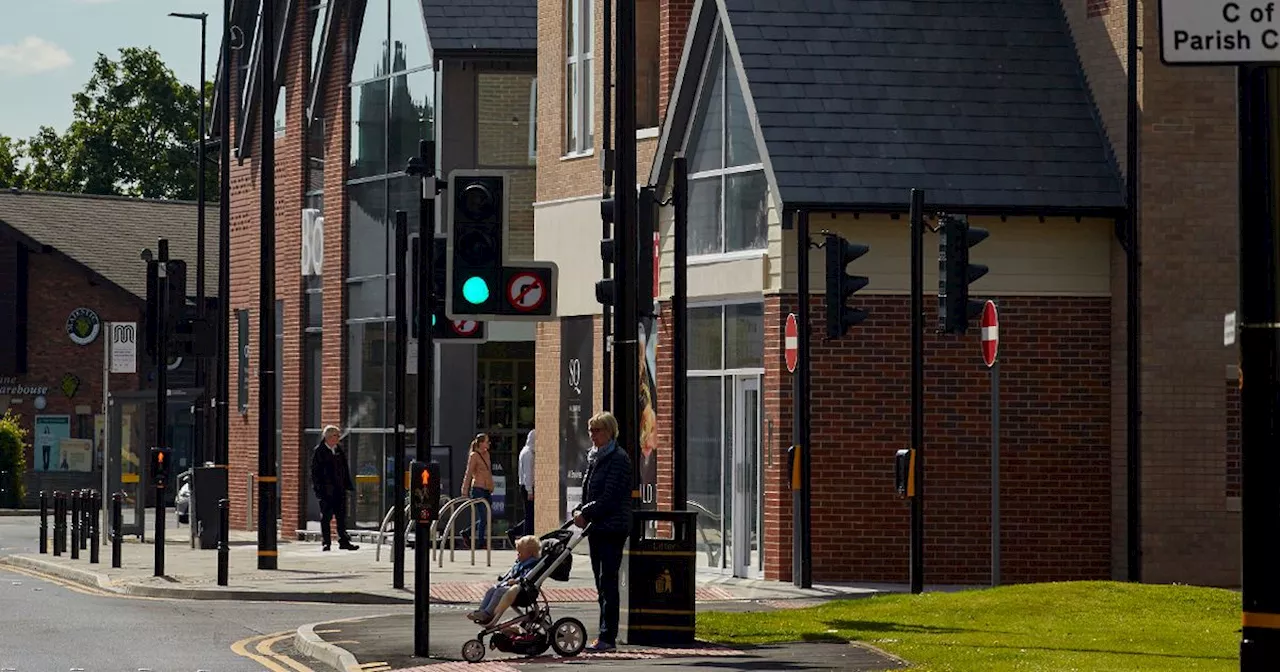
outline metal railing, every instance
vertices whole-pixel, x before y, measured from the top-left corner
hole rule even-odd
[[[380,525],[377,532],[375,550],[375,562],[380,561],[380,549],[383,542],[388,534],[387,527],[390,523],[396,508],[393,506],[389,508]],[[407,522],[411,514],[411,494],[406,493],[404,505],[404,517]]]
[[[711,543],[706,530],[708,526],[702,522],[704,516],[717,524],[713,529],[719,531],[722,517],[714,513],[704,506],[693,500],[686,500],[690,509],[697,509],[701,512],[697,517],[697,522],[696,527],[703,541],[707,548],[708,561],[710,566],[715,567],[719,567],[720,561],[720,555],[716,551],[717,548],[723,548],[723,544],[713,544]]]
[[[489,501],[483,498],[467,498],[459,504],[457,510],[449,517],[444,530],[438,539],[438,566],[443,567],[444,545],[447,538],[450,562],[455,562],[455,524],[459,515],[466,511],[471,511],[471,528],[470,542],[471,565],[475,565],[476,528],[477,524],[474,508],[478,505],[484,505],[486,520],[486,566],[491,566],[492,542],[493,537],[492,510]]]

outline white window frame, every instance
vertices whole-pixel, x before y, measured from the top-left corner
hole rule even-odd
[[[536,165],[537,157],[537,87],[538,81],[536,76],[531,79],[530,88],[529,117],[528,152],[528,157],[530,165]]]
[[[286,137],[287,122],[288,86],[281,84],[277,89],[277,96],[275,110],[276,118],[274,130],[274,136],[277,140]]]
[[[564,157],[575,158],[592,154],[594,150],[594,72],[593,67],[594,25],[593,20],[594,0],[564,0],[566,57],[565,66],[565,138]],[[574,73],[577,80],[577,97],[574,96],[574,88],[568,80],[569,67],[574,67]],[[577,38],[572,40],[576,49],[568,53],[571,32]]]

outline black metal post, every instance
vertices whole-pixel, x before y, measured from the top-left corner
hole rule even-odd
[[[913,595],[923,592],[924,574],[923,551],[923,499],[924,495],[923,472],[924,393],[923,386],[923,339],[924,335],[923,278],[924,191],[919,189],[912,189],[910,207],[910,233],[911,297],[910,301],[911,359],[910,393],[911,401],[911,448],[915,451],[914,470],[914,495],[911,499],[910,550],[910,588]]]
[[[201,13],[199,17],[201,29],[200,57],[199,98],[196,189],[197,212],[196,289],[196,315],[202,321],[206,316],[205,296],[206,268],[205,177],[206,173],[205,148],[206,133],[205,104],[206,55],[207,45],[207,14]],[[204,357],[197,357],[195,363],[196,384],[201,390],[201,395],[194,401],[193,436],[193,464],[200,467],[206,459],[207,423],[207,412],[204,400],[210,394],[207,383],[209,363]],[[194,549],[196,524],[190,524],[191,545]],[[191,484],[193,502],[195,498],[196,478],[192,477]]]
[[[812,586],[811,501],[811,461],[810,428],[809,343],[812,333],[810,322],[810,291],[809,250],[811,246],[809,231],[809,212],[802,210],[797,213],[796,225],[797,281],[798,362],[794,376],[794,422],[795,444],[799,453],[800,476],[798,489],[793,491],[793,584],[804,589]]]
[[[407,212],[398,209],[395,214],[395,274],[395,340],[394,421],[395,429],[393,451],[394,496],[393,501],[393,589],[404,589],[405,539],[406,535],[404,514],[406,455],[405,433],[406,423],[406,390],[409,311],[406,292],[410,280],[407,267],[408,241],[408,225]],[[432,253],[430,231],[420,233],[420,254],[428,255]],[[420,320],[419,331],[430,328],[430,317],[425,320]],[[422,543],[422,539],[415,537],[417,543]]]
[[[65,493],[56,490],[53,494],[54,504],[54,525],[53,556],[61,556],[66,546],[66,502]]]
[[[686,511],[688,496],[688,461],[687,376],[688,366],[687,323],[688,191],[688,166],[686,156],[676,155],[673,164],[673,191],[674,225],[673,229],[674,257],[673,290],[671,305],[673,376],[672,410],[673,450],[672,468],[673,490],[672,506],[675,511]]]
[[[112,553],[112,568],[121,568],[121,560],[122,526],[123,522],[122,517],[122,508],[124,496],[122,492],[118,491],[112,495],[111,529]]]
[[[603,149],[601,161],[603,184],[603,198],[608,199],[614,185],[614,153],[611,147],[613,75],[612,64],[612,43],[613,25],[612,10],[613,0],[602,0],[603,10],[602,20],[604,33],[603,38],[603,101],[601,130]],[[602,408],[612,408],[612,352],[610,344],[613,332],[613,307],[605,303],[602,310],[601,348],[602,358],[602,390]],[[610,238],[613,232],[614,225],[602,217],[602,240]],[[610,279],[612,275],[612,264],[602,260],[602,279]]]
[[[80,504],[80,527],[79,542],[80,550],[86,550],[88,543],[88,534],[91,523],[91,503],[92,491],[88,489],[82,489],[80,492],[81,499]]]
[[[42,489],[39,493],[40,520],[39,522],[39,554],[48,554],[48,493]]]
[[[90,492],[90,513],[88,519],[90,530],[90,539],[89,543],[90,559],[90,564],[99,564],[100,556],[100,516],[102,501],[102,496],[100,491],[94,490]]]
[[[637,249],[636,125],[635,98],[636,64],[635,41],[635,5],[631,2],[619,2],[616,8],[616,106],[617,114],[615,152],[616,204],[614,238],[616,247],[615,268],[617,291],[617,310],[613,327],[614,367],[612,410],[619,426],[618,444],[630,452],[632,464],[638,466],[641,458],[639,442],[638,421],[639,398],[638,343]],[[638,467],[632,469],[632,496],[637,509],[639,504]]]
[[[1241,423],[1243,488],[1242,493],[1242,634],[1240,652],[1240,672],[1258,672],[1280,668],[1280,577],[1275,572],[1276,553],[1274,535],[1280,520],[1280,494],[1275,485],[1275,476],[1280,467],[1280,430],[1274,420],[1280,413],[1280,308],[1277,304],[1277,283],[1280,278],[1280,214],[1277,210],[1277,183],[1280,173],[1276,153],[1280,138],[1280,81],[1274,68],[1252,66],[1239,68],[1240,224],[1239,230]]]
[[[168,313],[169,302],[167,272],[167,263],[169,259],[168,239],[160,238],[158,242],[157,268],[158,274],[157,290],[158,302],[157,309],[158,323],[156,327],[156,347],[157,393],[156,408],[157,425],[155,446],[164,449],[167,445],[167,406],[168,386],[167,373],[169,325],[171,317]],[[154,576],[164,576],[165,505],[164,498],[164,483],[151,474],[155,482],[155,503]]]
[[[81,498],[79,490],[73,490],[70,494],[70,505],[71,509],[70,520],[70,555],[73,560],[79,558],[80,538],[82,517],[80,509],[81,507]]]
[[[258,569],[276,570],[278,561],[276,520],[277,502],[275,390],[276,386],[275,325],[275,201],[274,122],[275,104],[274,49],[264,49],[260,55],[259,69],[261,123],[259,127],[261,183],[260,216],[260,249],[259,364],[260,372],[258,402]],[[275,30],[275,0],[262,0],[262,33],[270,45]]]
[[[154,576],[161,577],[165,575],[165,550],[166,510],[164,498],[166,489],[164,481],[157,479],[155,483],[155,502],[156,532],[154,542]]]
[[[221,89],[219,95],[220,143],[219,211],[218,338],[217,419],[215,429],[214,461],[221,469],[221,491],[226,492],[229,443],[229,382],[230,358],[229,354],[230,292],[230,175],[231,153],[231,69],[232,57],[230,28],[232,24],[231,6],[232,0],[223,0],[224,26],[221,55],[222,68]]]
[[[1139,233],[1139,187],[1140,183],[1139,146],[1140,142],[1138,88],[1138,0],[1127,0],[1127,42],[1126,189],[1127,211],[1125,220],[1126,282],[1126,410],[1127,472],[1126,476],[1127,518],[1127,573],[1129,581],[1140,582],[1142,574],[1141,446],[1141,382],[1140,369],[1141,347],[1141,263]]]
[[[217,585],[222,586],[228,585],[229,541],[229,499],[223,498],[218,501],[219,517],[219,536],[217,558]]]

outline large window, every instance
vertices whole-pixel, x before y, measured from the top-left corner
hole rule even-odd
[[[564,116],[566,124],[565,155],[586,154],[594,149],[593,47],[594,43],[593,0],[564,0],[566,59],[565,80],[566,109]]]
[[[636,130],[655,129],[660,125],[659,97],[660,85],[660,0],[635,0],[636,29]]]
[[[723,32],[718,27],[703,72],[696,110],[685,150],[690,159],[689,230],[689,254],[704,255],[763,249],[767,246],[768,220],[768,187],[736,66],[726,48]]]

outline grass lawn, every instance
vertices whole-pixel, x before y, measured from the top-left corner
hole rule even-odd
[[[1146,585],[1109,582],[1069,582],[1021,585],[953,593],[898,594],[836,601],[812,608],[761,613],[699,613],[698,637],[733,645],[797,641],[863,641],[912,662],[912,671],[955,672],[1051,671],[1056,672],[1126,672],[1237,671],[1241,604],[1239,593],[1227,590],[1182,586]]]

